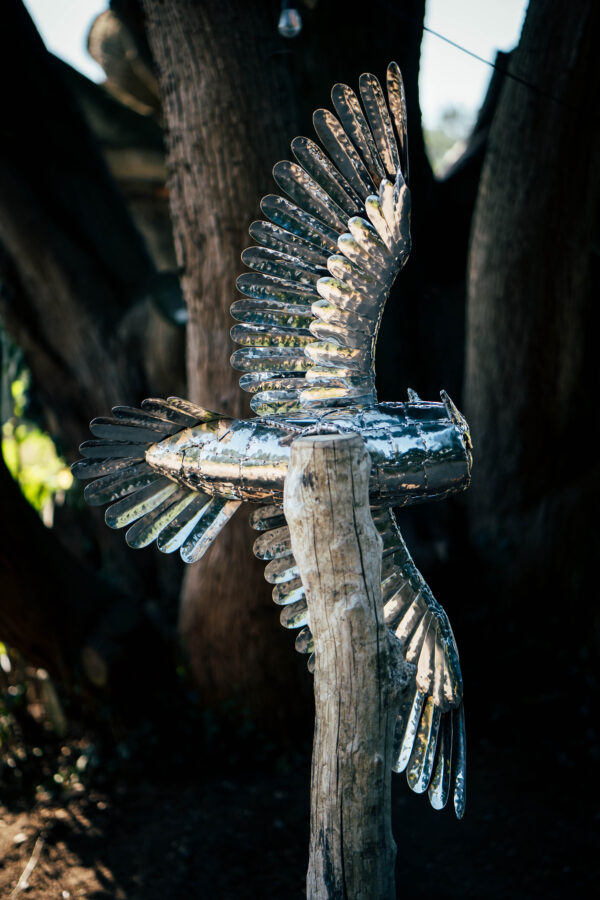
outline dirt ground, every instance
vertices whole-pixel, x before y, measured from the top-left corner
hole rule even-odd
[[[47,900],[77,898],[92,900],[178,900],[184,898],[261,898],[292,900],[303,897],[307,858],[309,761],[307,757],[283,775],[251,769],[230,774],[203,771],[200,763],[193,783],[158,777],[152,781],[118,778],[107,791],[93,789],[36,804],[30,809],[0,809],[0,896]],[[416,898],[569,898],[594,896],[597,885],[597,831],[599,818],[582,787],[589,773],[580,773],[570,760],[532,772],[533,758],[523,761],[485,745],[471,748],[468,809],[464,820],[458,823],[450,810],[434,813],[424,797],[410,794],[402,776],[394,777],[394,832],[398,847],[397,875],[398,895]]]
[[[0,828],[0,897],[10,897],[40,838],[43,844],[39,860],[29,879],[28,898],[90,898],[94,900],[136,898],[147,900],[169,897],[302,897],[303,870],[298,849],[306,844],[306,819],[282,782],[249,785],[222,780],[202,786],[120,785],[112,796],[93,792],[85,798],[73,797],[60,804],[36,808],[27,813],[3,813]],[[289,817],[290,798],[293,812]]]

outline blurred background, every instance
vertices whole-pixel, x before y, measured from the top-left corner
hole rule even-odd
[[[469,748],[468,814],[460,823],[408,791],[402,775],[394,779],[394,832],[398,848],[397,888],[416,897],[587,897],[597,877],[593,839],[600,812],[593,768],[598,765],[598,458],[594,445],[600,181],[599,58],[600,8],[593,0],[512,0],[484,4],[469,0],[373,0],[367,7],[328,0],[297,0],[303,28],[291,37],[281,33],[279,0],[171,0],[28,0],[5,0],[0,11],[0,61],[3,95],[0,153],[0,498],[0,888],[33,897],[154,898],[165,896],[301,898],[307,861],[313,681],[278,620],[245,516],[237,515],[204,559],[190,568],[152,548],[136,553],[89,507],[69,471],[90,419],[117,404],[138,405],[144,397],[179,395],[231,415],[249,414],[230,360],[229,313],[249,225],[272,186],[271,170],[296,134],[312,134],[311,115],[339,80],[355,87],[363,70],[383,78],[389,59],[400,63],[407,91],[414,251],[388,302],[377,349],[378,391],[383,400],[403,400],[409,386],[429,400],[445,388],[469,419],[474,445],[473,483],[461,499],[401,512],[399,523],[416,561],[452,620],[463,667]]]

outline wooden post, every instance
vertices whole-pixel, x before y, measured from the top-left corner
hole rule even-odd
[[[398,702],[397,659],[384,622],[380,587],[382,544],[370,514],[368,495],[370,458],[359,435],[324,435],[297,439],[293,444],[283,506],[290,530],[292,549],[306,590],[311,628],[315,642],[315,722],[311,782],[311,827],[307,893],[308,900],[391,900],[395,898],[394,871],[396,848],[391,829],[391,749]]]

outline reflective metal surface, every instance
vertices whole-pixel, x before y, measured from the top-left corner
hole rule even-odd
[[[236,281],[241,295],[230,308],[237,323],[230,334],[239,346],[230,361],[241,372],[240,387],[252,394],[253,419],[232,420],[178,398],[145,400],[140,410],[116,406],[111,417],[95,419],[90,426],[95,438],[80,446],[84,458],[73,466],[77,477],[95,480],[84,489],[91,505],[110,504],[105,519],[112,528],[127,527],[126,540],[135,548],[155,542],[163,552],[179,551],[186,562],[198,561],[244,500],[262,504],[252,515],[252,525],[262,532],[253,549],[264,562],[284,628],[300,628],[295,648],[309,656],[309,669],[314,666],[310,613],[281,506],[291,443],[304,434],[356,432],[362,436],[372,460],[370,489],[373,517],[383,541],[382,589],[387,623],[401,642],[407,662],[414,664],[414,678],[397,722],[394,769],[407,772],[408,785],[416,792],[427,792],[434,808],[444,807],[452,790],[456,814],[463,816],[465,792],[465,747],[461,673],[453,634],[446,616],[413,564],[390,508],[446,497],[469,486],[471,447],[467,423],[444,392],[441,403],[423,402],[410,390],[408,402],[378,403],[375,390],[374,353],[383,310],[393,282],[410,253],[410,202],[404,90],[398,66],[392,62],[387,70],[387,103],[378,80],[368,73],[360,77],[360,98],[346,85],[336,84],[331,94],[335,111],[317,110],[313,122],[322,147],[302,136],[291,142],[296,162],[282,161],[273,168],[274,179],[287,197],[268,195],[260,205],[266,220],[253,222],[249,232],[257,243],[241,255],[249,270]]]
[[[453,406],[449,403],[414,402],[360,407],[309,409],[279,417],[229,421],[217,420],[186,429],[149,447],[145,459],[152,469],[192,489],[233,499],[256,501],[282,501],[291,444],[295,437],[329,431],[338,433],[357,432],[364,438],[372,463],[370,498],[374,505],[401,506],[443,497],[463,489],[469,482],[470,460],[468,437],[461,423],[454,419]]]

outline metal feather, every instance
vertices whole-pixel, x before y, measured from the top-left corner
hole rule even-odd
[[[137,425],[143,428],[147,428],[153,431],[163,432],[166,434],[173,434],[178,428],[177,424],[158,414],[148,412],[128,406],[116,406],[112,408],[112,413],[114,417],[125,424],[132,425]]]
[[[464,816],[466,801],[466,736],[465,731],[464,708],[462,704],[457,710],[453,710],[453,733],[454,737],[453,750],[454,788],[453,798],[456,815],[460,819]]]
[[[178,489],[178,484],[164,477],[160,477],[109,507],[105,512],[105,522],[112,528],[118,529],[133,522],[137,519],[155,509],[165,500],[173,495]]]
[[[393,61],[387,68],[387,86],[389,107],[396,129],[401,168],[405,179],[408,183],[409,177],[406,99],[403,81],[399,66]]]
[[[142,442],[138,443],[129,441],[106,440],[100,439],[98,440],[89,440],[84,442],[80,445],[79,449],[83,456],[87,458],[102,459],[109,457],[118,458],[129,458],[144,457],[148,442]]]
[[[286,521],[281,507],[274,505],[259,506],[251,512],[249,519],[249,523],[252,528],[259,531],[266,531],[284,526]]]
[[[256,241],[264,246],[277,250],[289,255],[298,255],[304,260],[322,268],[326,267],[328,254],[311,243],[270,222],[258,220],[250,224],[249,233]]]
[[[314,286],[323,273],[320,268],[296,256],[292,256],[277,250],[261,247],[251,247],[242,252],[242,261],[250,268],[256,271],[265,273],[271,277],[300,284],[304,284],[310,287]]]
[[[296,651],[302,654],[312,654],[314,650],[314,642],[310,628],[306,625],[298,634],[295,641],[295,647]]]
[[[345,213],[347,217],[359,214],[362,207],[362,202],[360,197],[341,173],[335,167],[314,141],[304,137],[297,137],[292,141],[291,148],[294,155],[300,164],[325,191]]]
[[[274,301],[280,304],[292,304],[296,305],[309,304],[315,299],[316,291],[316,279],[314,283],[296,282],[263,273],[246,273],[238,277],[236,284],[239,291],[248,297],[258,300]]]
[[[163,529],[171,523],[173,519],[189,505],[190,499],[190,492],[184,489],[179,489],[172,493],[153,511],[145,515],[131,526],[125,534],[126,541],[130,547],[140,549],[147,546],[158,538]]]
[[[378,153],[388,176],[395,178],[400,166],[400,160],[390,117],[380,84],[377,78],[368,72],[360,76],[359,85],[362,99]]]
[[[213,541],[241,505],[239,501],[227,500],[220,497],[214,497],[203,508],[199,518],[181,547],[181,556],[184,561],[190,563],[198,561],[208,549]]]
[[[336,84],[332,90],[332,100],[341,123],[350,138],[364,161],[373,182],[376,186],[385,176],[385,172],[377,150],[373,136],[366,121],[358,99],[350,87],[344,84]]]
[[[313,318],[310,308],[306,305],[286,303],[273,300],[260,300],[242,299],[233,303],[230,310],[232,316],[239,321],[264,325],[271,324],[284,327],[308,328]]]
[[[434,809],[442,809],[446,806],[450,792],[451,782],[452,736],[452,714],[446,713],[441,718],[437,744],[436,756],[433,773],[428,791],[430,802]]]
[[[282,373],[297,372],[304,372],[308,368],[309,362],[305,356],[303,347],[245,347],[234,352],[230,359],[232,367],[243,372],[266,371],[276,370]]]
[[[439,708],[435,706],[433,698],[428,696],[425,703],[413,745],[413,750],[407,768],[407,781],[411,789],[417,793],[422,793],[428,788],[431,777],[441,714]]]
[[[211,498],[204,494],[188,492],[188,504],[177,512],[176,516],[166,524],[157,537],[157,546],[163,553],[171,553],[179,549],[185,541],[198,521],[204,508]]]
[[[266,390],[295,390],[304,385],[304,373],[285,373],[267,371],[263,372],[250,372],[243,375],[240,379],[240,387],[244,390],[251,393]]]
[[[260,535],[254,542],[253,547],[253,551],[257,558],[265,560],[272,560],[286,554],[292,555],[289,528],[286,526],[274,528]]]
[[[197,423],[198,417],[182,410],[172,402],[168,400],[153,398],[149,398],[141,402],[142,410],[155,414],[181,427],[188,427]]]
[[[313,115],[313,123],[318,136],[333,162],[355,191],[363,200],[377,188],[354,146],[346,134],[340,122],[329,110],[319,109]]]
[[[309,619],[308,608],[306,599],[302,599],[283,607],[280,616],[280,622],[284,628],[293,629],[302,627],[307,625]]]
[[[81,480],[86,480],[90,478],[101,477],[119,472],[136,464],[143,461],[143,455],[136,458],[127,457],[123,458],[115,458],[113,457],[104,459],[86,458],[80,459],[73,463],[71,467],[72,474],[77,478]]]
[[[340,233],[344,231],[348,216],[344,211],[310,176],[302,167],[294,163],[286,161],[282,161],[277,163],[273,169],[273,176],[280,188],[296,203],[303,209],[334,230]]]
[[[286,606],[295,603],[301,599],[305,598],[305,595],[301,579],[298,577],[291,581],[278,584],[276,584],[272,591],[272,598],[274,603],[281,606]]]
[[[84,490],[84,497],[91,506],[98,506],[115,501],[130,493],[156,481],[163,477],[145,462],[138,463],[124,468],[114,473],[98,479],[87,485]]]
[[[319,248],[334,253],[338,235],[336,231],[310,214],[284,198],[274,195],[268,195],[260,202],[261,210],[269,220],[287,230],[293,234],[310,242]]]
[[[260,325],[242,324],[231,327],[231,337],[235,342],[243,346],[291,346],[302,347],[314,339],[308,328],[282,327],[275,325]]]
[[[99,417],[92,420],[90,424],[90,431],[97,437],[109,440],[122,441],[144,441],[153,442],[161,440],[169,432],[150,429],[125,419],[106,417]]]

